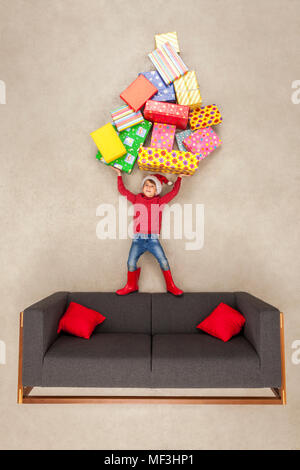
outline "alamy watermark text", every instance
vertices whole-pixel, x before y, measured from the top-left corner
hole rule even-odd
[[[186,239],[185,250],[199,250],[203,248],[204,244],[204,204],[180,204],[178,203],[170,205],[166,204],[162,206],[154,203],[151,207],[151,233],[158,233],[160,217],[162,221],[161,239]],[[124,239],[133,238],[136,226],[148,228],[148,212],[146,207],[142,204],[128,205],[126,198],[119,196],[118,215],[117,214],[117,208],[112,204],[100,204],[96,210],[96,215],[102,219],[97,223],[96,232],[97,237],[102,240],[109,239]],[[148,232],[140,230],[142,234]]]

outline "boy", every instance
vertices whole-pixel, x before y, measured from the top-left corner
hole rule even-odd
[[[145,177],[142,183],[142,193],[134,194],[125,188],[120,170],[116,168],[112,167],[118,173],[118,191],[124,196],[134,205],[134,237],[129,254],[127,265],[128,269],[127,282],[126,286],[116,292],[119,295],[126,295],[133,292],[138,291],[138,282],[140,274],[140,270],[136,264],[140,256],[147,251],[153,254],[159,263],[165,279],[167,291],[176,296],[183,296],[183,291],[176,287],[173,281],[168,261],[159,240],[159,235],[161,228],[162,211],[164,204],[168,203],[178,194],[181,184],[181,177],[187,175],[179,175],[172,190],[162,197],[159,195],[162,189],[162,183],[173,184],[167,178],[159,174],[153,174]]]

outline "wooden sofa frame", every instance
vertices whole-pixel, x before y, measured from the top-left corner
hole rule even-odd
[[[272,388],[273,396],[268,397],[248,396],[158,396],[77,396],[75,395],[71,396],[63,395],[57,396],[29,395],[34,387],[24,387],[22,383],[23,342],[23,312],[20,312],[19,346],[18,388],[17,399],[18,404],[124,404],[128,403],[145,404],[197,404],[204,405],[208,404],[239,405],[286,405],[286,385],[285,362],[284,331],[284,315],[280,312],[280,335],[281,357],[281,371],[282,379],[280,388]]]

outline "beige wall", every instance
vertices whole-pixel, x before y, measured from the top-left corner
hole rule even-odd
[[[291,363],[292,341],[300,339],[299,292],[299,187],[300,105],[291,103],[292,81],[300,78],[299,57],[300,2],[292,0],[217,1],[187,0],[126,0],[51,0],[0,0],[0,79],[6,82],[8,104],[0,106],[1,197],[1,281],[0,339],[7,345],[7,364],[0,366],[0,448],[186,448],[190,449],[215,448],[300,448],[300,412],[299,401],[300,367]],[[154,33],[177,30],[184,60],[197,73],[204,103],[218,103],[222,110],[225,123],[217,128],[224,142],[223,147],[201,164],[197,175],[185,182],[176,202],[205,204],[205,242],[202,250],[189,252],[184,249],[185,241],[169,240],[164,245],[177,281],[186,291],[246,290],[270,302],[285,312],[288,401],[287,407],[115,406],[16,406],[18,312],[35,301],[57,290],[115,290],[124,282],[129,241],[98,240],[96,236],[96,207],[102,203],[118,203],[115,174],[95,160],[95,148],[89,133],[110,119],[109,111],[120,102],[117,95],[142,71],[152,69],[147,55],[154,47]],[[142,261],[141,291],[164,291],[163,280],[156,263],[147,255]],[[137,168],[125,181],[132,190],[137,190],[142,175]]]

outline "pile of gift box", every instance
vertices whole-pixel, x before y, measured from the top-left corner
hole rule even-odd
[[[202,100],[195,71],[189,70],[181,58],[178,40],[176,32],[155,35],[156,49],[148,55],[156,70],[141,73],[119,96],[126,103],[111,111],[111,121],[90,134],[98,148],[97,159],[107,165],[111,165],[127,173],[131,173],[136,161],[140,170],[153,171],[164,173],[185,174],[193,175],[198,168],[199,162],[221,145],[221,140],[212,127],[222,122],[222,116],[216,104],[201,106]],[[152,127],[151,143],[149,147],[143,146]],[[173,149],[175,137],[179,150]]]

